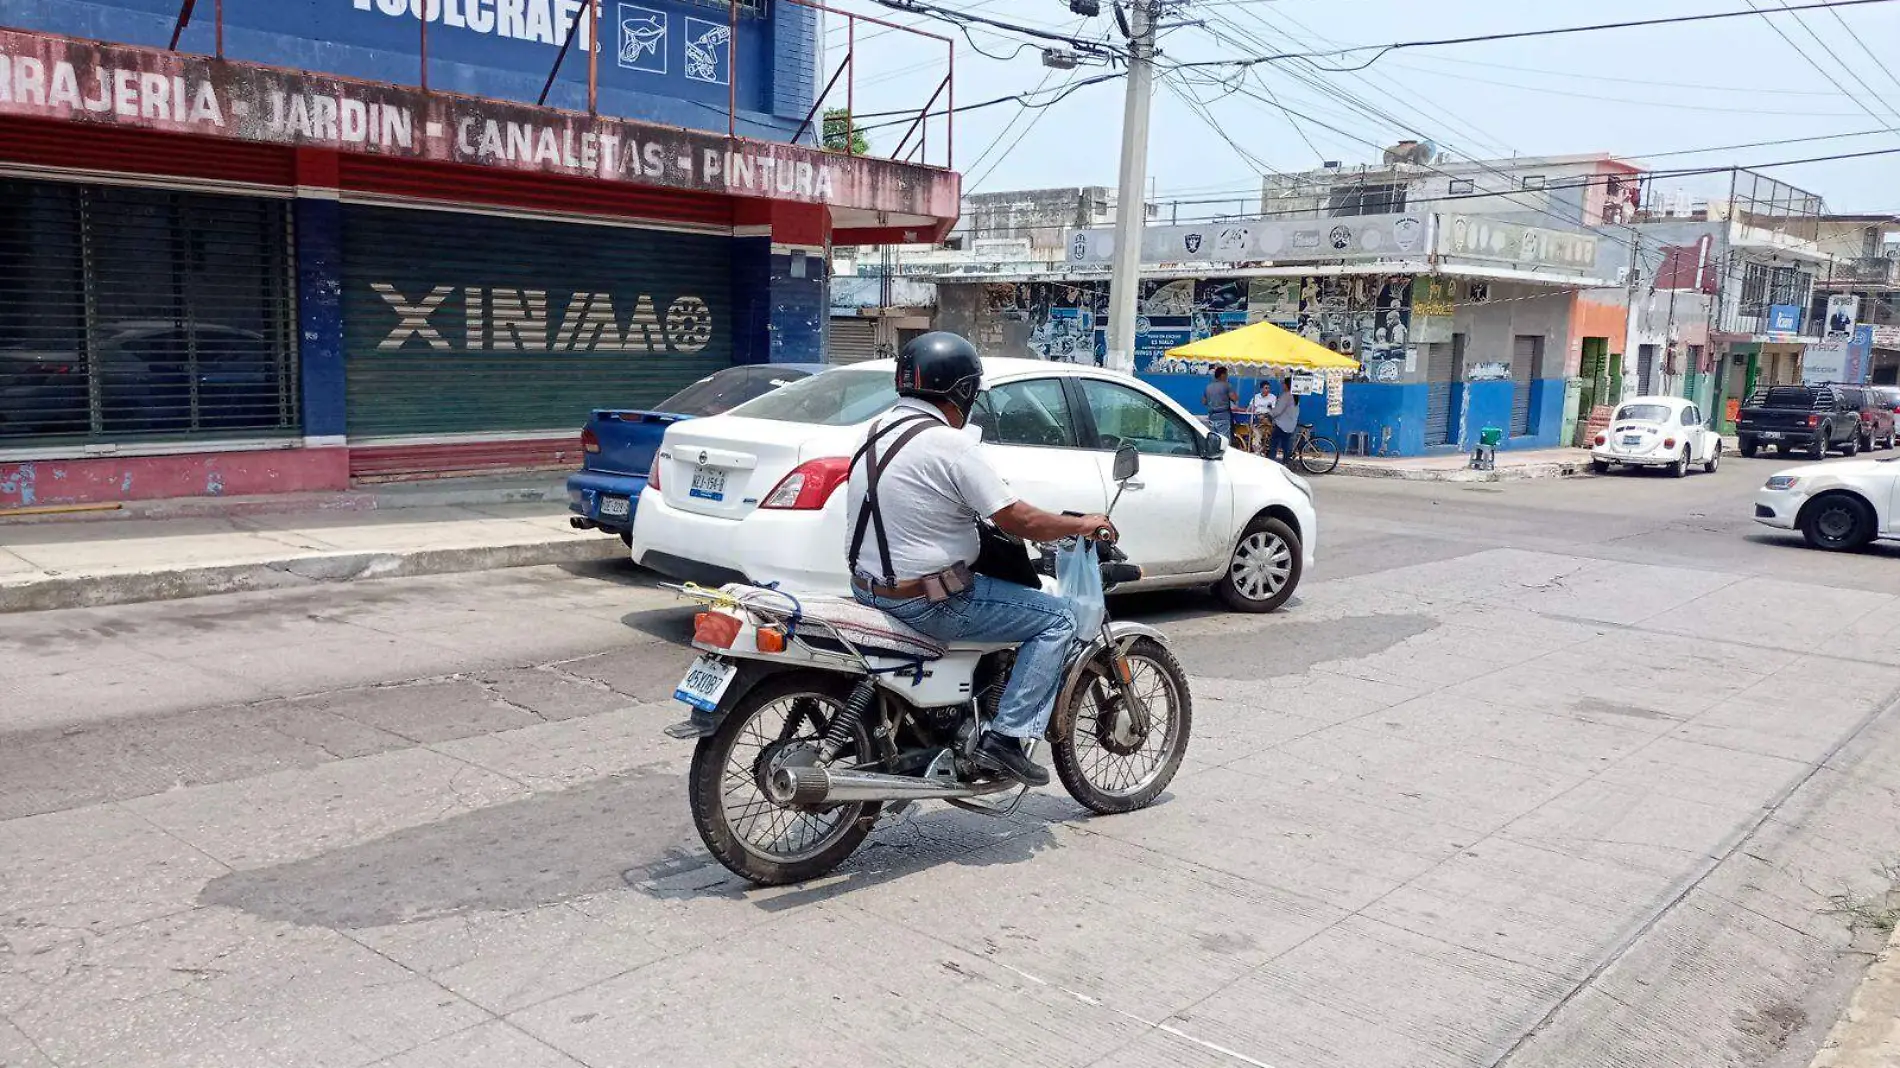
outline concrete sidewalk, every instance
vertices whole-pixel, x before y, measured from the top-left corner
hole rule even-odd
[[[1497,454],[1495,469],[1490,471],[1471,470],[1468,453],[1420,457],[1343,457],[1335,474],[1363,477],[1381,477],[1420,481],[1485,482],[1564,477],[1589,471],[1589,453],[1575,447],[1536,450],[1502,451]]]
[[[0,523],[0,613],[116,604],[318,583],[625,558],[626,549],[617,537],[569,528],[564,499],[520,499],[521,495],[550,496],[539,489],[521,489],[505,481],[471,481],[465,484],[429,483],[329,495],[306,501],[236,501],[155,502],[142,509],[165,518],[71,519]],[[300,503],[304,511],[277,511]]]
[[[1885,949],[1872,963],[1867,974],[1811,1064],[1811,1068],[1893,1068],[1900,1063],[1900,929],[1895,929]],[[1900,907],[1900,889],[1890,895],[1897,900],[1890,908]]]

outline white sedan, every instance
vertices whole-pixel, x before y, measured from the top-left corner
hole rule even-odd
[[[1757,494],[1754,514],[1757,522],[1780,529],[1799,530],[1812,547],[1833,551],[1858,549],[1877,538],[1900,538],[1900,517],[1896,517],[1896,493],[1900,493],[1900,458],[1801,465],[1772,475]]]
[[[1692,401],[1670,396],[1641,396],[1624,401],[1615,411],[1608,427],[1594,438],[1591,454],[1593,470],[1602,474],[1614,466],[1665,467],[1678,478],[1687,474],[1692,466],[1701,466],[1704,471],[1712,473],[1718,469],[1722,445],[1721,434],[1704,425],[1700,410]]]
[[[1126,442],[1143,453],[1140,475],[1129,483],[1113,514],[1125,549],[1145,578],[1123,589],[1211,586],[1234,610],[1273,611],[1290,597],[1314,554],[1316,519],[1310,486],[1272,461],[1234,450],[1162,393],[1138,380],[1088,366],[1030,360],[985,359],[985,386],[972,417],[993,463],[1020,497],[1046,510],[1089,513],[1106,511],[1115,488],[1110,478],[1114,449]],[[778,582],[790,589],[848,595],[844,485],[850,457],[862,442],[872,419],[894,403],[894,361],[885,360],[834,369],[797,382],[720,415],[677,423],[668,430],[637,509],[631,544],[634,562],[676,579]]]

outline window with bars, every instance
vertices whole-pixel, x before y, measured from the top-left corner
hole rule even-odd
[[[1767,265],[1747,262],[1744,266],[1738,309],[1738,314],[1747,317],[1759,317],[1767,313],[1771,271]]]
[[[1804,305],[1813,281],[1813,275],[1794,267],[1777,267],[1772,270],[1768,303],[1772,305]]]
[[[129,187],[0,179],[0,446],[212,436],[244,437],[294,433],[299,424],[289,208],[284,201]]]

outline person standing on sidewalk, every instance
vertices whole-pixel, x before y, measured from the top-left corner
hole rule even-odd
[[[1231,441],[1233,429],[1232,411],[1239,401],[1237,392],[1228,380],[1228,372],[1224,366],[1216,366],[1213,370],[1214,379],[1204,390],[1204,404],[1210,428]]]
[[[1293,443],[1299,424],[1299,399],[1293,392],[1291,375],[1282,380],[1280,392],[1274,403],[1271,413],[1272,422],[1271,441],[1268,450],[1269,458],[1278,458],[1284,465],[1291,467],[1293,463]]]

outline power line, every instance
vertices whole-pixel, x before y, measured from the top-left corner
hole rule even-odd
[[[1873,119],[1892,128],[1890,123],[1842,85],[1824,65],[1815,59],[1780,28],[1771,17],[1772,13],[1758,8],[1754,0],[1747,0],[1751,10],[1761,15],[1762,19],[1811,66]],[[1892,114],[1893,109],[1846,63],[1842,61],[1841,68]],[[1831,55],[1831,49],[1797,12],[1793,19],[1823,51],[1823,55]],[[1786,0],[1779,0],[1784,11],[1795,13],[1797,9],[1789,7]]]
[[[1644,107],[1714,113],[1728,113],[1786,117],[1829,118],[1851,117],[1861,112],[1831,112],[1821,113],[1775,110],[1756,107],[1731,107],[1618,97],[1531,85],[1461,74],[1410,68],[1426,76],[1515,89],[1519,91],[1608,103],[1630,104]],[[1753,90],[1732,90],[1738,94],[1745,94]],[[1841,95],[1829,92],[1829,96]]]
[[[1762,13],[1752,9],[1748,11],[1726,11],[1691,15],[1477,35],[1452,38],[1406,41],[1380,45],[1357,46],[1329,51],[1292,52],[1235,59],[1202,61],[1180,64],[1185,67],[1244,66],[1295,59],[1323,59],[1347,56],[1360,52],[1373,51],[1375,55],[1356,66],[1324,69],[1331,73],[1347,73],[1365,69],[1389,53],[1400,50],[1525,39],[1580,33],[1694,23],[1746,17]],[[1893,0],[1818,0],[1814,2],[1784,8],[1791,13],[1893,2]]]
[[[1690,177],[1725,173],[1738,170],[1760,171],[1781,167],[1900,155],[1900,147],[1717,166],[1650,171],[1641,176],[1647,179]],[[1510,199],[1514,193],[1501,191],[1475,191],[1468,193],[1445,194],[1433,197],[1407,198],[1406,211],[1425,205],[1480,199]],[[1592,175],[1577,180],[1552,182],[1545,189],[1587,188],[1606,182],[1610,176]],[[1244,218],[1249,219],[1272,219],[1308,215],[1313,209],[1291,209],[1283,211],[1263,211]],[[1179,221],[1186,223],[1246,220],[1230,214],[1189,217]],[[1074,228],[1066,224],[1032,224],[1007,228],[1018,231],[1066,230]],[[1550,215],[1560,221],[1573,222],[1560,216]]]
[[[1026,99],[1032,93],[1021,93],[1011,94],[957,107],[932,114],[959,113],[984,109],[1006,103],[1016,103],[1027,109],[1046,108],[1064,99],[1080,88],[1124,77],[1126,72],[1115,71],[1072,82],[1060,88],[1054,98],[1041,102],[1033,102]],[[862,113],[865,118],[883,118],[891,116],[914,116],[917,109],[900,109],[887,111]],[[871,129],[900,125],[910,119],[896,119],[888,122],[867,124],[857,128]]]
[[[1420,94],[1418,103],[1410,106],[1411,113],[1428,119],[1436,114],[1438,120],[1448,122],[1481,144],[1503,149],[1506,153],[1515,154],[1514,149],[1497,137],[1471,123],[1452,114],[1448,110],[1431,104]],[[1281,13],[1280,18],[1310,34],[1311,38],[1303,38],[1269,21],[1263,13],[1242,8],[1241,13],[1247,15],[1270,32],[1277,32],[1287,36],[1300,46],[1311,47],[1314,39],[1323,44],[1336,46],[1338,42],[1325,37],[1309,26],[1289,14]],[[1366,80],[1381,80],[1396,94],[1403,97],[1407,91],[1404,86],[1377,73],[1366,75]],[[1323,68],[1309,62],[1305,65],[1317,75]],[[1265,48],[1271,48],[1262,38],[1254,37],[1255,41]],[[1265,88],[1265,77],[1259,80]]]
[[[1854,31],[1838,11],[1830,10],[1829,13],[1841,26],[1861,50],[1896,86],[1900,88],[1900,77],[1875,53],[1868,47],[1860,35]]]

